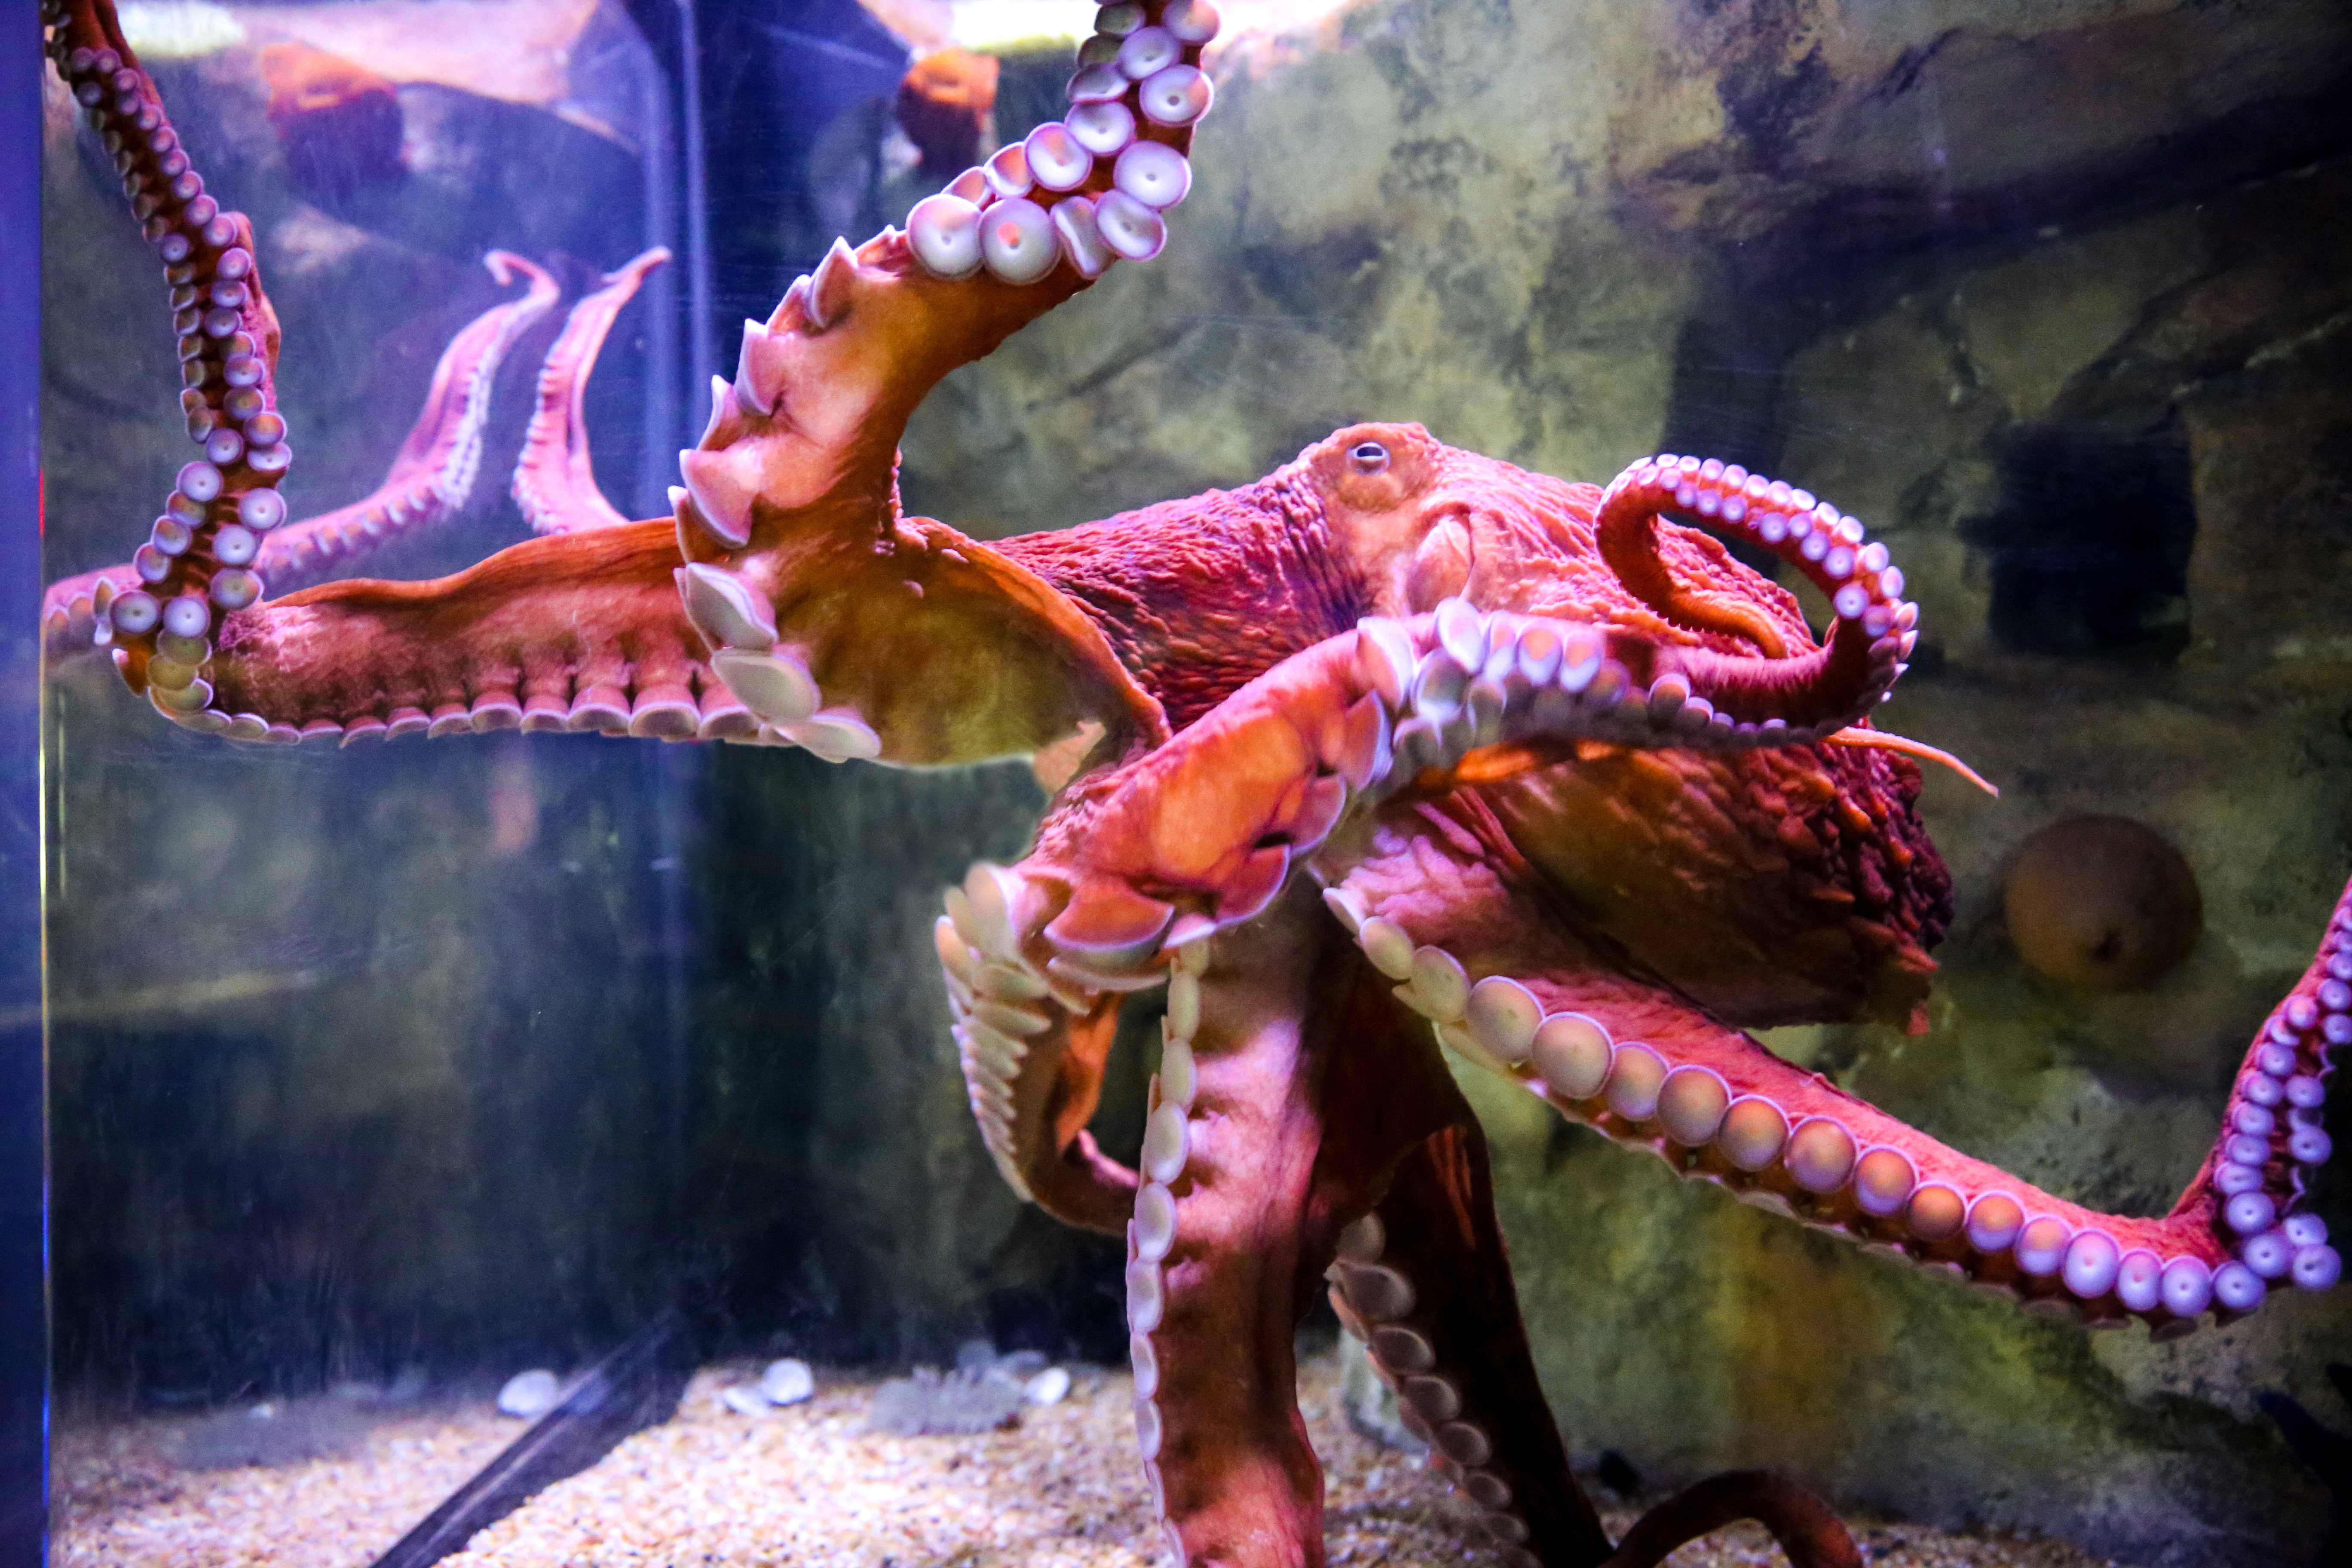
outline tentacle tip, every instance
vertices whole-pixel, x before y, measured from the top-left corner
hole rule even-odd
[[[1954,754],[1916,740],[1891,732],[1849,725],[1824,738],[1827,743],[1896,752],[1918,761],[1941,764],[1992,798],[2000,798],[2000,789]]]
[[[637,255],[620,267],[604,275],[600,282],[607,286],[626,282],[633,283],[642,279],[646,273],[672,260],[674,255],[667,247],[656,246]]]

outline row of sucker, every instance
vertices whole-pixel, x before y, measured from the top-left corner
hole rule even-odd
[[[1180,1566],[1188,1561],[1181,1531],[1169,1512],[1160,1458],[1165,1426],[1157,1398],[1161,1366],[1152,1336],[1160,1325],[1166,1303],[1164,1266],[1178,1239],[1176,1185],[1181,1180],[1192,1141],[1190,1118],[1199,1086],[1193,1045],[1201,1016],[1201,978],[1211,958],[1211,940],[1203,935],[1176,948],[1169,972],[1160,1066],[1150,1083],[1146,1127],[1139,1161],[1139,1182],[1133,1215],[1127,1230],[1126,1300],[1139,1455],[1154,1511],[1172,1562]]]
[[[1815,742],[1844,728],[1844,718],[1795,725],[1780,717],[1738,721],[1699,693],[1685,673],[1670,668],[1655,672],[1646,687],[1612,650],[1611,632],[1601,626],[1503,612],[1482,613],[1458,597],[1442,602],[1432,617],[1407,624],[1371,616],[1358,625],[1357,677],[1397,716],[1390,744],[1393,761],[1370,784],[1377,795],[1411,784],[1427,770],[1450,770],[1472,751],[1502,742],[1587,739],[1635,747],[1728,751]],[[1906,629],[1883,637],[1882,690],[1902,671],[1898,655],[1912,634]]]
[[[1405,1005],[1430,1019],[1437,1040],[1459,1057],[1522,1086],[1621,1142],[1661,1154],[1681,1173],[1723,1184],[1749,1205],[1859,1240],[1874,1250],[1965,1276],[2041,1315],[2112,1326],[2137,1316],[2161,1340],[2188,1332],[2209,1308],[2228,1318],[2254,1310],[2275,1282],[2324,1290],[2338,1281],[2342,1265],[2317,1215],[2292,1212],[2330,1147],[2320,1123],[2332,1049],[2352,1040],[2352,889],[2337,905],[2314,973],[2269,1017],[2237,1082],[2210,1181],[2221,1202],[2210,1223],[2228,1260],[2216,1268],[2193,1253],[2126,1247],[2097,1223],[2077,1226],[1992,1183],[1973,1193],[1922,1176],[1902,1150],[1865,1142],[1834,1115],[1790,1116],[1764,1094],[1739,1094],[1711,1067],[1675,1061],[1669,1047],[1614,1037],[1600,1020],[1575,1011],[1548,1011],[1528,985],[1500,973],[1472,981],[1461,961],[1437,946],[1416,944],[1399,922],[1370,912],[1362,895],[1343,884],[1325,890],[1326,902]]]
[[[1205,928],[1188,921],[1182,940],[1156,941],[1165,920],[1139,945],[1111,955],[1073,948],[1055,927],[1073,905],[1055,880],[982,860],[944,895],[945,913],[935,921],[935,938],[968,1089],[982,1135],[1007,1184],[1026,1199],[1033,1195],[1018,1163],[1024,1135],[1018,1090],[1028,1071],[1049,1072],[1054,1064],[1038,1054],[1058,1050],[1058,1032],[1069,1018],[1091,1015],[1105,994],[1130,993],[1169,984],[1168,1017],[1187,1042],[1198,1013],[1197,980],[1178,984],[1178,977],[1200,973]]]
[[[1400,1421],[1413,1436],[1432,1448],[1433,1465],[1478,1510],[1479,1521],[1510,1568],[1540,1568],[1540,1559],[1527,1546],[1531,1533],[1508,1481],[1490,1468],[1496,1456],[1491,1436],[1465,1415],[1460,1387],[1443,1373],[1431,1339],[1411,1324],[1419,1298],[1411,1279],[1394,1263],[1386,1261],[1386,1226],[1376,1210],[1348,1225],[1337,1237],[1335,1260],[1327,1272],[1334,1309],[1346,1331],[1366,1344],[1375,1373],[1396,1393]]]
[[[1198,63],[1202,49],[1216,34],[1220,18],[1207,0],[1173,0],[1157,11],[1133,0],[1119,0],[1098,10],[1096,34],[1080,47],[1065,119],[1045,122],[914,205],[906,223],[910,248],[926,269],[943,279],[967,278],[983,270],[1015,286],[1042,280],[1064,258],[1084,278],[1097,278],[1115,259],[1150,260],[1166,243],[1165,213],[1184,199],[1192,182],[1190,165],[1177,142],[1209,109],[1214,89]]]
[[[2259,1303],[2265,1282],[2287,1279],[2304,1289],[2325,1289],[2341,1278],[2341,1261],[2317,1215],[2293,1212],[2305,1195],[2307,1180],[2332,1154],[2332,1141],[2324,1127],[2326,1088],[2335,1049],[2352,1044],[2352,889],[2335,912],[2316,973],[2281,1002],[2265,1021],[2225,1109],[2224,1133],[2209,1179],[2237,1260],[2221,1272],[2242,1268],[2256,1283],[2231,1278],[2232,1289]],[[2215,1295],[2221,1296],[2222,1279],[2216,1275]]]
[[[232,715],[206,710],[220,722],[193,725],[231,740],[281,744],[331,742],[344,746],[420,736],[434,739],[502,731],[583,733],[676,742],[715,740],[761,744],[765,740],[757,719],[723,687],[656,683],[634,689],[608,682],[583,683],[566,679],[561,689],[490,691],[426,709],[401,704],[344,721],[316,720],[299,726],[248,713]]]
[[[823,707],[820,689],[801,649],[781,643],[772,602],[762,591],[731,569],[710,563],[691,563],[674,574],[688,617],[711,647],[710,670],[751,716],[757,739],[801,746],[825,761],[872,760],[881,752],[880,737],[853,706]],[[726,384],[721,380],[714,392],[721,395]]]
[[[1698,516],[1765,547],[1799,566],[1831,599],[1841,620],[1859,620],[1873,638],[1885,635],[1903,604],[1904,577],[1883,543],[1869,542],[1864,524],[1811,492],[1713,458],[1662,454],[1630,463],[1605,489],[1601,510],[1604,516],[1621,507],[1643,510],[1649,516],[1667,506]]]
[[[226,731],[231,717],[208,710],[211,685],[201,677],[220,617],[259,600],[264,584],[253,567],[264,537],[287,519],[278,486],[291,460],[284,419],[277,410],[272,373],[277,322],[260,284],[249,220],[219,205],[190,163],[152,80],[117,39],[108,39],[88,11],[70,16],[65,0],[42,0],[49,56],[115,165],[133,215],[163,264],[182,367],[186,428],[203,454],[180,468],[173,491],[131,563],[141,585],[110,596],[93,637],[110,646],[127,679],[143,682],[159,710],[191,727]]]
[[[1675,710],[1704,700],[1689,695],[1691,681],[1683,675],[1667,675],[1664,692],[1652,686],[1652,700],[1692,733],[1716,724],[1738,731],[1789,725],[1822,736],[1864,717],[1887,697],[1916,644],[1917,606],[1903,598],[1905,577],[1884,542],[1870,540],[1863,522],[1811,492],[1711,458],[1660,454],[1630,463],[1606,488],[1594,521],[1604,558],[1638,589],[1639,578],[1624,569],[1629,550],[1655,550],[1655,519],[1666,509],[1675,510],[1769,552],[1796,567],[1829,596],[1835,618],[1829,642],[1861,655],[1851,690],[1828,684],[1815,693],[1744,694],[1748,707],[1766,700],[1781,712],[1717,713],[1710,704],[1697,716]],[[1810,704],[1819,710],[1809,717],[1786,710]]]
[[[394,538],[453,515],[466,506],[478,468],[495,380],[509,349],[557,302],[559,291],[551,275],[518,255],[494,250],[485,255],[485,266],[501,285],[521,271],[530,286],[524,296],[489,309],[452,339],[436,363],[425,405],[383,482],[366,498],[325,514],[281,525],[265,533],[252,569],[280,594],[318,581],[341,565]],[[57,661],[90,651],[103,625],[111,641],[111,600],[140,579],[136,568],[127,562],[52,584],[43,596],[44,656]]]
[[[1446,769],[1477,748],[1512,740],[1589,738],[1633,746],[1733,750],[1816,742],[1840,726],[1731,721],[1663,673],[1646,689],[1635,682],[1599,626],[1503,612],[1484,615],[1459,598],[1412,620],[1363,619],[1336,668],[1316,649],[1297,658],[1324,660],[1336,687],[1326,700],[1296,703],[1282,721],[1297,723],[1313,768],[1269,796],[1223,884],[1193,891],[1184,906],[1137,889],[1118,875],[1071,873],[1067,903],[1044,931],[1055,948],[1047,972],[1095,993],[1158,984],[1158,973],[1137,967],[1156,953],[1254,919],[1274,900],[1296,865],[1324,844],[1351,809],[1370,808],[1431,769]],[[698,565],[685,570],[714,589],[727,574]]]
[[[314,721],[298,728],[281,722],[265,725],[254,715],[237,716],[225,732],[231,738],[277,742],[335,740],[345,745],[421,735],[431,739],[499,731],[588,733],[671,742],[718,741],[754,743],[766,740],[758,719],[726,687],[714,682],[624,684],[617,671],[611,679],[585,679],[558,670],[544,679],[525,672],[520,690],[487,690],[425,710],[404,704],[344,721]]]
[[[1055,984],[1024,951],[1042,918],[1029,884],[1014,870],[985,861],[973,865],[961,886],[948,889],[945,913],[935,921],[935,944],[947,988],[955,1041],[971,1109],[992,1160],[1008,1185],[1025,1201],[1034,1197],[1016,1157],[1020,1132],[1015,1096],[1025,1067],[1030,1066],[1038,1037],[1066,1022],[1055,1013],[1085,1014],[1094,998]]]

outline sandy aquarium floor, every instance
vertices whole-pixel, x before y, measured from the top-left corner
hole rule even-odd
[[[454,1568],[1145,1568],[1161,1562],[1146,1495],[1131,1455],[1130,1387],[1126,1374],[1080,1370],[1062,1404],[1025,1411],[1016,1429],[971,1436],[887,1436],[866,1430],[877,1379],[824,1376],[813,1401],[747,1418],[725,1408],[719,1391],[757,1376],[756,1367],[718,1367],[697,1375],[672,1422],[628,1438],[596,1467],[549,1489],[445,1562]],[[482,1403],[361,1415],[319,1405],[288,1407],[277,1416],[312,1424],[249,1448],[220,1415],[61,1424],[56,1447],[56,1567],[362,1568],[523,1430]],[[1303,1368],[1301,1395],[1328,1476],[1328,1538],[1333,1564],[1424,1568],[1495,1563],[1435,1475],[1350,1430],[1340,1410],[1337,1363],[1325,1357]],[[1866,1560],[1902,1568],[2100,1568],[2100,1561],[2055,1542],[1855,1521]],[[1668,1561],[1675,1568],[1785,1563],[1761,1531],[1743,1525],[1691,1544]],[[1632,1522],[1633,1508],[1604,1510],[1612,1535]]]

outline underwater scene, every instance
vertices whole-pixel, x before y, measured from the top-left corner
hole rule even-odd
[[[43,625],[54,1394],[51,1563],[1110,1565],[2323,1564],[2352,1558],[2352,1307],[2331,1072],[2352,1036],[2352,20],[2340,0],[43,0]]]

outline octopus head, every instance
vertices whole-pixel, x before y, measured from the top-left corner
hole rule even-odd
[[[1370,423],[1344,427],[1304,456],[1304,466],[1328,518],[1336,543],[1364,576],[1377,614],[1400,616],[1428,612],[1445,598],[1465,594],[1477,562],[1476,511],[1454,479],[1456,454],[1416,424]]]
[[[1398,617],[1427,613],[1449,597],[1465,597],[1479,606],[1601,623],[1661,641],[1713,647],[1721,652],[1780,658],[1815,647],[1793,595],[1736,560],[1719,542],[1694,528],[1662,527],[1655,556],[1633,563],[1610,559],[1593,526],[1601,492],[1443,444],[1418,424],[1367,423],[1345,427],[1303,456],[1299,468],[1316,494],[1336,547],[1363,582],[1371,612]]]

